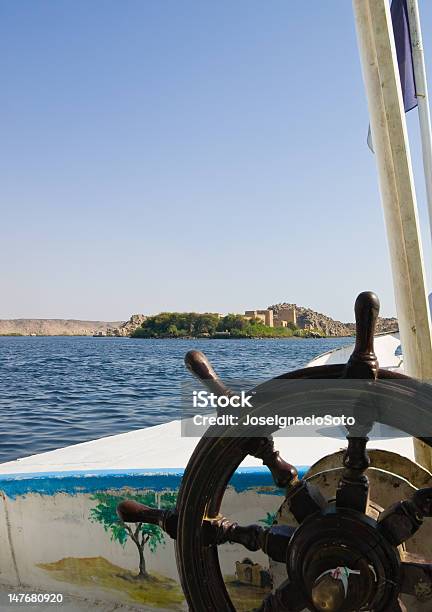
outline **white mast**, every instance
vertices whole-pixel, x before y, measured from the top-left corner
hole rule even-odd
[[[426,73],[423,45],[418,4],[417,0],[407,0],[408,16],[411,40],[414,72],[418,108],[423,160],[428,208],[430,232],[432,237],[432,147],[431,124]]]
[[[358,42],[370,116],[371,128],[390,253],[395,299],[404,358],[404,369],[408,375],[424,380],[432,380],[432,342],[427,295],[416,199],[400,80],[390,10],[387,0],[353,0]],[[431,465],[431,456],[416,440],[416,458],[427,467]]]

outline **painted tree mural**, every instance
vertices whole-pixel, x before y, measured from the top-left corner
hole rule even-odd
[[[267,526],[272,526],[274,523],[276,519],[277,515],[277,513],[273,513],[267,512],[267,513],[266,517],[259,520],[259,522],[264,524]]]
[[[101,524],[106,532],[110,534],[112,540],[120,543],[124,547],[127,541],[131,540],[137,548],[139,557],[139,572],[136,579],[149,579],[146,569],[146,565],[144,553],[146,545],[151,552],[155,552],[159,545],[165,544],[165,538],[162,530],[157,526],[144,523],[128,524],[121,521],[116,512],[117,505],[126,499],[133,500],[148,506],[166,508],[174,508],[177,495],[173,492],[165,492],[159,495],[159,501],[155,492],[150,491],[139,494],[128,494],[124,496],[108,493],[97,493],[91,498],[99,503],[90,511],[90,520]]]

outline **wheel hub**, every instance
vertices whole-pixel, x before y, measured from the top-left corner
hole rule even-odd
[[[338,509],[335,505],[331,505],[322,512],[310,516],[297,530],[291,540],[287,554],[287,570],[291,582],[299,582],[314,609],[324,611],[351,611],[365,609],[382,609],[398,597],[397,583],[399,574],[400,559],[396,549],[391,546],[376,529],[377,522],[359,512],[347,509]]]

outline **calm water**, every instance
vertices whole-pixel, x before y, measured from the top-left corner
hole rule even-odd
[[[181,383],[191,378],[183,364],[184,353],[193,348],[205,352],[222,378],[246,378],[261,381],[302,366],[315,356],[330,349],[349,343],[349,339],[231,340],[139,340],[102,338],[26,337],[0,337],[0,462],[72,444],[165,422],[180,416],[179,400]]]

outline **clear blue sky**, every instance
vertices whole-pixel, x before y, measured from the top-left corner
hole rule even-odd
[[[0,6],[1,126],[0,181],[2,263],[0,317],[50,317],[124,319],[136,312],[153,313],[163,310],[240,311],[286,300],[305,305],[343,320],[353,320],[352,305],[357,292],[371,288],[380,295],[383,315],[395,314],[391,275],[374,158],[366,146],[368,118],[350,0],[273,0],[269,4],[256,0],[125,0],[23,1],[5,0]],[[416,110],[409,115],[426,265],[432,267],[418,136]],[[432,3],[422,0],[421,7],[430,83],[432,79]]]

